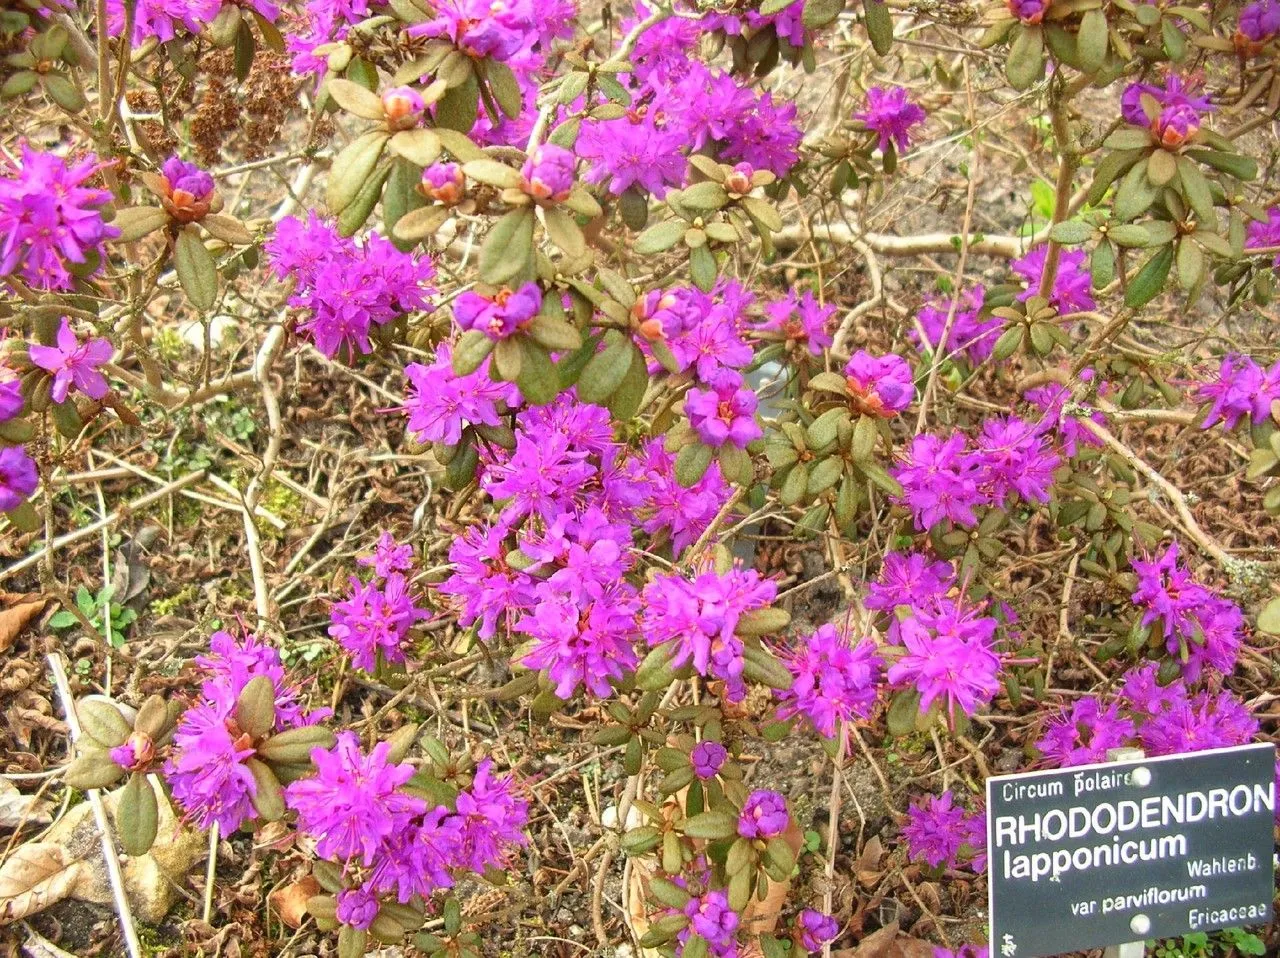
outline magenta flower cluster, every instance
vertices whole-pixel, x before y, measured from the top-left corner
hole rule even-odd
[[[465,331],[478,330],[495,341],[505,339],[525,330],[542,307],[542,291],[535,282],[527,282],[515,290],[505,288],[490,297],[469,290],[458,296],[453,305],[454,318],[459,328]]]
[[[1151,755],[1175,754],[1245,744],[1254,739],[1261,726],[1245,704],[1230,690],[1192,692],[1181,677],[1164,687],[1158,683],[1158,663],[1149,663],[1129,671],[1108,704],[1096,696],[1082,697],[1048,721],[1036,746],[1048,763],[1064,767],[1106,761],[1108,749],[1137,745]]]
[[[701,383],[709,384],[722,372],[739,370],[750,364],[754,354],[746,335],[750,327],[749,312],[756,304],[756,297],[735,280],[722,279],[709,295],[691,286],[678,286],[663,290],[651,290],[634,308],[641,334],[650,341],[662,340],[676,361],[676,370],[688,372]]]
[[[50,398],[57,403],[65,402],[73,388],[92,399],[102,399],[109,390],[109,385],[99,368],[113,357],[113,348],[106,338],[97,338],[81,343],[66,317],[62,317],[56,336],[56,345],[50,346],[34,343],[28,347],[29,357],[34,365],[45,370],[52,375]]]
[[[879,417],[890,418],[905,410],[915,398],[914,374],[909,364],[903,357],[892,353],[875,357],[864,350],[857,350],[845,365],[844,373],[850,392],[860,411]]]
[[[738,822],[738,834],[745,838],[766,840],[781,835],[787,828],[790,818],[785,798],[775,791],[761,789],[750,793],[743,805]]]
[[[1096,303],[1091,294],[1091,278],[1088,270],[1087,255],[1084,250],[1061,250],[1052,286],[1048,296],[1050,304],[1061,314],[1095,310]],[[1021,302],[1039,294],[1044,274],[1048,249],[1044,244],[1035,247],[1024,256],[1011,262],[1011,270],[1027,282],[1027,287],[1017,298]]]
[[[961,711],[970,716],[990,701],[999,689],[1000,659],[993,646],[1000,622],[987,612],[986,604],[965,599],[949,563],[929,559],[918,553],[891,553],[886,556],[878,580],[869,586],[865,606],[886,616],[885,637],[892,646],[902,646],[902,652],[886,651],[886,658],[893,654],[886,676],[892,686],[915,689],[920,696],[920,710],[925,713],[937,700],[949,717]],[[1012,614],[1005,609],[1006,620]]]
[[[986,837],[985,814],[981,807],[969,812],[955,804],[953,794],[949,790],[910,805],[902,832],[908,843],[908,854],[914,860],[923,861],[933,868],[959,868],[967,865],[979,874],[986,870]]]
[[[361,565],[373,565],[375,576],[367,583],[354,576],[349,577],[350,592],[347,597],[333,604],[330,611],[331,622],[328,632],[351,657],[354,667],[370,673],[377,671],[379,665],[406,662],[405,648],[412,626],[430,617],[430,613],[417,605],[414,590],[405,572],[412,570],[412,549],[407,546],[400,546],[385,532],[372,556],[362,558]]]
[[[81,274],[102,255],[105,242],[120,235],[119,230],[102,219],[102,208],[110,202],[110,192],[83,185],[105,167],[91,153],[72,165],[53,153],[34,150],[22,142],[20,161],[6,169],[0,168],[0,276],[18,274],[29,285],[40,289],[65,290],[73,287],[72,273]]]
[[[832,625],[826,624],[808,637],[803,637],[785,654],[785,661],[793,676],[792,687],[777,693],[780,719],[799,714],[804,715],[819,733],[828,738],[835,736],[839,724],[869,717],[877,701],[877,687],[882,665],[873,640],[863,639],[855,645]]]
[[[374,348],[369,338],[374,330],[412,311],[429,310],[434,268],[429,256],[400,252],[389,240],[373,232],[360,241],[340,236],[335,228],[311,211],[306,222],[290,216],[280,222],[266,247],[272,270],[280,280],[292,280],[294,287],[287,303],[305,313],[299,328],[310,335],[317,349],[330,358],[342,352],[352,355],[370,353]]]
[[[879,150],[888,153],[892,144],[898,153],[904,153],[910,148],[910,134],[912,129],[926,120],[927,114],[921,107],[908,99],[907,91],[901,87],[871,87],[867,92],[867,109],[853,115],[870,130],[877,134]]]
[[[174,733],[172,753],[163,774],[184,817],[202,830],[217,824],[223,836],[229,836],[256,815],[252,802],[258,787],[247,761],[255,756],[256,741],[236,724],[235,707],[241,692],[252,679],[263,675],[271,680],[275,694],[275,733],[315,723],[328,715],[328,710],[306,712],[299,706],[299,689],[288,677],[277,651],[250,634],[238,639],[224,631],[210,637],[210,655],[196,659],[204,674],[199,700],[185,712]]]
[[[1197,383],[1195,387],[1195,399],[1212,404],[1200,426],[1205,430],[1221,421],[1227,430],[1234,429],[1243,418],[1247,417],[1253,425],[1259,425],[1272,419],[1272,406],[1280,397],[1280,360],[1265,370],[1250,357],[1231,352],[1222,358],[1216,380]]]
[[[1133,125],[1148,128],[1165,148],[1178,147],[1198,132],[1204,116],[1213,109],[1208,97],[1198,94],[1197,83],[1184,79],[1175,74],[1169,74],[1162,85],[1134,82],[1126,87],[1121,98],[1121,114],[1125,121]]]
[[[1190,680],[1197,679],[1206,666],[1227,675],[1234,669],[1242,642],[1243,615],[1235,604],[1220,597],[1196,579],[1180,561],[1178,544],[1174,541],[1161,555],[1145,559],[1133,559],[1131,564],[1139,582],[1131,599],[1142,613],[1140,625],[1160,634],[1170,655],[1181,664],[1183,674]]]
[[[785,296],[764,306],[766,321],[758,326],[759,329],[782,333],[786,339],[803,344],[811,355],[818,356],[833,344],[831,322],[837,308],[833,303],[821,304],[811,291],[806,290],[799,297],[793,289]]]
[[[945,439],[930,433],[918,434],[892,473],[904,489],[896,501],[911,512],[918,530],[924,531],[941,522],[972,528],[980,522],[976,509],[987,506],[1004,507],[1013,497],[1028,502],[1046,502],[1060,458],[1046,437],[1046,423],[1034,424],[1013,415],[986,419],[972,447],[966,434],[955,430]]]
[[[908,334],[923,352],[932,352],[942,347],[946,355],[962,355],[972,364],[976,365],[989,357],[1004,325],[1000,319],[987,315],[984,319],[985,293],[984,287],[978,285],[963,291],[956,298],[953,310],[951,297],[934,296],[926,299],[919,311],[916,318],[923,335],[913,325]],[[947,329],[950,315],[950,330],[943,344],[943,336]]]
[[[438,348],[431,364],[409,363],[405,368],[407,387],[404,410],[408,417],[407,427],[421,443],[436,442],[452,445],[460,442],[464,428],[478,425],[497,426],[501,424],[503,412],[520,404],[519,390],[512,384],[496,381],[490,376],[488,358],[472,373],[460,376],[453,371],[451,344],[443,343]]]
[[[1280,4],[1275,0],[1254,0],[1241,10],[1238,22],[1238,33],[1247,40],[1257,44],[1265,43],[1280,33]]]
[[[734,568],[723,574],[710,570],[703,571],[691,580],[679,575],[659,575],[643,591],[643,633],[651,647],[673,640],[676,651],[671,663],[678,668],[690,664],[700,675],[724,681],[728,700],[739,701],[746,691],[742,675],[745,665],[743,641],[734,633],[743,614],[769,605],[775,597],[776,585],[772,580],[764,579],[754,570]]]
[[[722,369],[713,374],[708,383],[709,389],[689,389],[685,401],[685,412],[693,429],[704,444],[717,448],[727,444],[743,449],[752,441],[761,437],[763,432],[755,417],[758,401],[755,392],[746,386],[741,375],[734,370]]]

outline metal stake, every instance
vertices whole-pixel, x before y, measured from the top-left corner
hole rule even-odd
[[[1108,946],[1104,951],[1103,958],[1143,958],[1145,953],[1145,934],[1151,928],[1150,919],[1144,914],[1136,914],[1131,921],[1130,927],[1135,934],[1144,936],[1143,940],[1139,940],[1116,945]],[[1145,753],[1142,749],[1130,747],[1108,749],[1107,758],[1109,762],[1124,762],[1145,759]],[[1144,786],[1150,783],[1150,772],[1143,767],[1134,771],[1134,784]],[[1145,773],[1145,780],[1138,774]]]

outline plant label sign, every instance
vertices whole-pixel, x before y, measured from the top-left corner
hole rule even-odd
[[[1269,921],[1275,888],[1273,872],[1275,797],[1275,747],[1262,743],[1195,753],[988,778],[986,785],[991,951],[994,958],[1035,958],[1077,950]]]

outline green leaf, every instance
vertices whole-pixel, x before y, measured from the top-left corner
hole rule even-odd
[[[715,451],[710,447],[697,442],[683,447],[677,455],[674,467],[674,473],[678,483],[683,487],[688,488],[696,484],[705,474],[710,465]]]
[[[54,102],[69,112],[75,113],[83,109],[86,103],[84,96],[71,80],[61,74],[55,73],[48,73],[40,78],[45,91]]]
[[[1199,246],[1192,242],[1190,238],[1184,237],[1178,244],[1176,259],[1177,272],[1179,284],[1183,290],[1192,290],[1201,280],[1205,272],[1206,264],[1205,257]]]
[[[1086,73],[1092,74],[1100,68],[1105,60],[1109,41],[1109,29],[1104,11],[1100,7],[1084,12],[1077,35],[1077,51],[1080,69]]]
[[[51,617],[48,623],[50,627],[58,629],[74,626],[79,621],[74,614],[65,609],[60,610]]]
[[[1023,25],[1018,31],[1009,51],[1005,70],[1007,78],[1014,89],[1019,91],[1026,90],[1044,75],[1043,37],[1039,27]]]
[[[386,131],[373,130],[359,136],[336,157],[330,171],[325,194],[326,204],[334,215],[338,215],[355,200],[365,183],[373,174],[389,136]]]
[[[1211,230],[1218,225],[1211,190],[1208,182],[1193,161],[1185,157],[1179,157],[1177,164],[1178,175],[1184,197],[1195,212],[1200,225]]]
[[[683,220],[675,218],[662,221],[644,230],[636,239],[632,250],[639,255],[649,255],[658,253],[671,248],[682,238],[689,225]]]
[[[1095,206],[1100,204],[1108,189],[1114,181],[1128,170],[1143,155],[1139,149],[1121,149],[1107,154],[1098,164],[1088,193],[1087,202]],[[1144,147],[1150,141],[1146,140]]]
[[[121,230],[121,235],[112,242],[124,243],[133,242],[167,225],[170,219],[163,208],[151,206],[128,207],[118,211],[111,224]]]
[[[1178,172],[1176,158],[1170,153],[1162,149],[1156,149],[1148,159],[1147,176],[1152,186],[1163,186],[1170,182]]]
[[[1092,251],[1090,258],[1090,268],[1091,282],[1094,289],[1104,288],[1114,280],[1116,260],[1115,248],[1108,242],[1103,242]]]
[[[528,340],[520,340],[521,356],[520,371],[515,381],[520,389],[522,397],[532,405],[543,405],[554,400],[559,393],[560,383],[558,374],[546,350],[542,347]]]
[[[1130,282],[1125,295],[1125,304],[1133,309],[1144,305],[1160,293],[1172,266],[1174,258],[1173,246],[1164,246],[1150,257]]]
[[[532,207],[524,206],[510,211],[495,223],[488,233],[479,253],[479,268],[482,278],[489,283],[500,285],[512,279],[526,269],[532,257],[535,216]]]
[[[843,10],[845,5],[845,0],[806,0],[803,7],[802,18],[803,25],[808,28],[814,30],[823,28],[834,22]]]
[[[381,98],[377,94],[357,83],[341,78],[332,77],[325,83],[325,88],[329,95],[343,110],[369,120],[383,120],[384,110]]]
[[[392,163],[388,162],[382,165],[365,181],[356,195],[337,217],[337,230],[340,236],[349,237],[355,234],[366,222],[382,195],[384,185],[391,174]]]
[[[1187,149],[1184,155],[1243,181],[1251,181],[1256,179],[1258,171],[1256,162],[1253,158],[1239,154],[1207,149]]]
[[[463,133],[469,132],[475,124],[478,115],[480,94],[478,82],[474,73],[470,73],[464,82],[459,85],[450,87],[437,103],[435,118],[438,127],[443,127]]]
[[[638,413],[649,386],[649,375],[643,354],[633,345],[634,355],[629,368],[621,383],[608,400],[607,407],[615,419],[622,421],[630,420]]]
[[[887,55],[892,45],[894,31],[892,17],[887,5],[879,0],[863,0],[864,19],[869,39],[875,52],[881,56]]]
[[[1066,221],[1055,224],[1050,233],[1050,238],[1055,241],[1064,245],[1080,245],[1091,239],[1095,229],[1090,225],[1081,221]]]
[[[503,62],[487,58],[485,62],[486,78],[492,93],[503,113],[512,118],[519,116],[523,106],[523,95],[519,85],[511,69]]]
[[[1138,162],[1131,168],[1118,188],[1114,199],[1113,212],[1114,218],[1119,221],[1131,220],[1149,207],[1158,193],[1158,188],[1152,185],[1147,175],[1147,161],[1143,160]]]
[[[420,167],[426,167],[432,164],[439,156],[442,150],[441,140],[433,131],[423,128],[399,131],[388,141],[391,151]]]
[[[1280,596],[1271,600],[1263,608],[1257,617],[1257,629],[1262,632],[1275,635],[1280,634]]]
[[[907,689],[896,694],[891,702],[887,717],[887,727],[889,734],[895,737],[900,737],[913,733],[920,710],[920,699],[919,692],[914,689]]]
[[[517,188],[521,186],[522,178],[519,171],[498,161],[486,158],[469,161],[463,165],[462,170],[467,177],[478,182],[502,188]]]
[[[689,837],[713,841],[736,836],[738,827],[737,817],[729,812],[712,810],[703,812],[685,821],[682,831]]]
[[[194,228],[189,226],[177,235],[175,246],[175,269],[181,286],[194,306],[202,311],[209,311],[216,302],[218,287],[218,276],[214,260]]]
[[[118,834],[125,851],[130,857],[147,854],[155,840],[158,827],[158,804],[154,790],[146,774],[133,773],[122,791],[117,812]]]
[[[737,203],[756,221],[764,225],[773,232],[782,231],[783,225],[781,217],[774,205],[763,199],[751,196],[744,196]]]
[[[578,379],[578,395],[581,400],[588,403],[601,404],[621,385],[634,359],[633,345],[629,338],[614,330],[610,330],[605,337],[606,346],[589,360]]]
[[[548,235],[554,244],[571,257],[579,258],[586,253],[586,240],[581,230],[572,217],[563,210],[556,207],[545,207],[543,211],[544,221]]]
[[[728,201],[728,196],[724,187],[719,183],[708,180],[693,185],[679,194],[679,205],[702,212],[721,209]]]
[[[695,248],[690,251],[690,261],[691,275],[696,286],[704,292],[710,292],[714,287],[718,274],[718,270],[714,255],[706,245]]]
[[[1107,235],[1116,245],[1127,248],[1142,248],[1152,245],[1152,236],[1146,224],[1120,224],[1109,228]]]

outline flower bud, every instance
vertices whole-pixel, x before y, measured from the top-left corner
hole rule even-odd
[[[381,98],[387,122],[393,129],[405,129],[416,125],[425,110],[425,104],[420,94],[412,88],[403,86],[389,89],[383,93]]]
[[[454,205],[460,202],[465,194],[465,177],[459,163],[434,163],[423,171],[421,189],[422,193],[433,200],[448,205]]]
[[[560,201],[568,197],[573,184],[575,157],[568,149],[552,144],[544,144],[537,147],[525,162],[522,171],[524,192],[538,199]]]
[[[750,193],[753,187],[752,183],[753,167],[748,163],[743,162],[735,165],[732,171],[725,179],[724,186],[728,192],[744,195]]]
[[[113,761],[122,768],[131,771],[142,771],[152,762],[155,756],[155,745],[151,736],[144,732],[135,730],[120,746],[110,749],[110,754]]]
[[[173,155],[162,165],[161,203],[170,216],[179,223],[199,222],[210,210],[214,196],[214,182],[211,175],[194,164],[185,162]]]
[[[1010,12],[1024,24],[1033,25],[1041,23],[1050,5],[1050,0],[1008,0]]]

